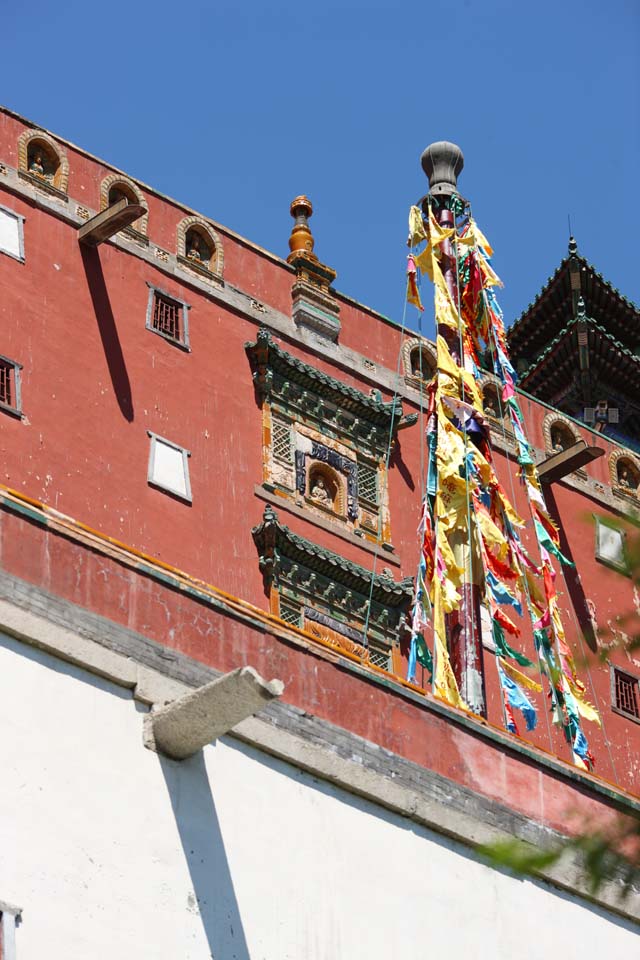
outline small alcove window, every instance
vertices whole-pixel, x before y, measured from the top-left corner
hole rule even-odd
[[[568,449],[577,442],[577,438],[569,427],[561,421],[556,421],[551,425],[550,430],[551,449],[553,453],[558,453]]]
[[[24,130],[18,140],[18,170],[19,176],[62,200],[67,201],[69,166],[68,157],[56,142],[47,134],[43,131],[35,130]]]
[[[151,442],[150,449],[148,475],[148,482],[152,485],[175,495],[188,502],[192,502],[192,498],[189,473],[188,459],[191,455],[189,451],[168,440],[148,431]]]
[[[183,301],[170,295],[161,289],[149,285],[149,297],[147,309],[146,328],[158,334],[176,345],[190,350],[188,319],[189,305]]]
[[[501,419],[501,407],[496,388],[490,386],[483,389],[483,411],[485,415],[497,420]]]
[[[616,465],[616,480],[619,488],[631,495],[636,495],[640,486],[640,472],[634,464],[629,458],[618,458]]]
[[[308,478],[308,490],[307,497],[310,502],[317,506],[340,515],[344,515],[344,509],[342,492],[342,485],[338,474],[324,463],[313,463],[309,469]]]
[[[4,253],[20,262],[24,262],[24,240],[23,231],[24,217],[8,208],[0,205],[0,252]]]

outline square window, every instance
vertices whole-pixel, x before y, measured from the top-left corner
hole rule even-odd
[[[640,721],[640,706],[638,694],[638,678],[626,673],[618,668],[612,667],[611,683],[612,687],[612,704],[615,711]]]
[[[358,462],[357,469],[358,497],[373,505],[377,505],[378,497],[377,470],[362,462]]]
[[[390,666],[389,662],[390,658],[388,651],[381,649],[369,644],[368,651],[369,662],[376,666],[389,671]]]
[[[295,603],[290,600],[286,600],[281,596],[279,601],[280,619],[288,623],[299,627],[301,624],[301,609],[300,605]]]
[[[293,463],[292,434],[292,429],[290,424],[278,420],[274,418],[272,421],[272,442],[273,456],[284,463],[289,464]]]
[[[151,442],[148,475],[148,482],[152,485],[169,492],[187,501],[192,502],[188,463],[189,451],[171,442],[148,431]]]
[[[0,206],[0,251],[24,263],[24,242],[23,231],[24,217],[4,206]]]
[[[624,531],[617,527],[596,516],[596,547],[595,554],[597,560],[623,573],[629,574],[628,564],[625,552],[625,536]]]
[[[0,408],[17,415],[21,415],[22,411],[21,406],[21,381],[20,377],[21,365],[5,357],[0,356]]]
[[[188,318],[189,305],[159,289],[150,285],[149,298],[147,310],[146,327],[176,345],[189,350],[189,341]]]

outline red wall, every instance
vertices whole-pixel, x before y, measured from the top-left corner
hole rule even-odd
[[[0,353],[22,363],[24,420],[0,413],[0,482],[266,610],[267,606],[250,527],[260,521],[264,504],[253,493],[262,476],[262,416],[255,399],[244,343],[255,338],[257,324],[217,304],[194,287],[166,275],[159,268],[108,243],[95,251],[81,252],[75,228],[5,190],[0,177],[0,202],[25,216],[25,265],[0,254]],[[577,624],[585,619],[585,596],[594,602],[601,625],[617,613],[634,609],[631,581],[595,562],[592,512],[607,512],[588,497],[556,483],[551,503],[579,572],[568,590],[558,576],[565,627],[580,656]],[[605,720],[604,732],[584,724],[602,776],[622,784],[636,783],[640,726],[610,710],[609,668],[592,652],[580,671]],[[421,428],[417,425],[400,433],[389,478],[392,538],[402,567],[394,577],[414,575],[418,554],[416,530],[421,498],[420,457]],[[221,231],[225,255],[225,281],[283,312],[290,312],[291,269]],[[343,302],[341,342],[395,372],[401,342],[399,329],[364,308]],[[189,449],[193,503],[189,506],[147,485],[148,429]],[[149,282],[190,303],[189,317],[191,353],[185,353],[145,328]],[[69,147],[69,195],[76,201],[98,210],[100,182],[112,170]],[[177,223],[190,212],[144,190],[149,207],[149,235],[153,242],[175,252]],[[281,520],[306,537],[370,568],[371,553],[283,510]],[[282,341],[285,348],[333,376],[368,393],[372,384],[317,356],[299,344]],[[560,733],[547,727],[545,698],[531,694],[539,707],[539,727],[531,739],[547,750],[568,755]],[[17,166],[16,142],[23,125],[0,112],[0,161]],[[531,530],[526,501],[512,465],[496,455],[504,485]],[[547,411],[524,397],[522,403],[533,445],[543,448],[542,420]],[[502,711],[491,654],[486,653],[490,721],[502,727]],[[608,455],[615,447],[598,437],[607,454],[586,469],[589,474],[608,487]],[[636,675],[640,670],[617,651],[611,658]],[[533,659],[530,636],[522,643]],[[382,552],[376,569],[386,566]]]

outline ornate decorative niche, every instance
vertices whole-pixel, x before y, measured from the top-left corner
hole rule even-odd
[[[402,347],[402,357],[405,381],[409,385],[418,390],[424,390],[436,373],[437,365],[437,358],[435,346],[423,338],[413,338],[405,341]]]
[[[543,432],[545,443],[545,447],[548,454],[558,453],[569,448],[582,439],[580,433],[574,426],[570,420],[557,413],[550,413],[545,416],[543,423]]]
[[[224,258],[222,243],[210,224],[198,217],[194,216],[183,219],[178,226],[177,237],[177,257],[179,262],[190,270],[207,279],[221,281],[223,276]]]
[[[501,414],[501,404],[499,394],[499,389],[494,383],[488,383],[482,388],[483,410],[484,415],[493,421],[500,423],[504,420]]]
[[[121,200],[126,199],[128,203],[142,204],[146,209],[147,205],[144,196],[136,185],[131,181],[117,174],[113,174],[106,177],[101,183],[100,202],[100,211],[104,210]],[[148,244],[148,211],[129,227],[126,228],[121,232]]]
[[[50,136],[42,131],[34,130],[25,130],[18,139],[18,170],[21,177],[48,193],[67,202],[69,163],[66,154]]]
[[[367,663],[390,670],[399,657],[400,636],[412,596],[413,582],[410,577],[397,582],[387,573],[373,575],[370,571],[293,533],[289,528],[281,524],[275,511],[267,504],[261,525],[252,530],[271,610],[285,622],[302,628],[322,642],[343,650]],[[366,642],[364,632],[370,594],[371,600]]]
[[[384,549],[392,551],[386,479],[386,455],[390,434],[393,443],[397,430],[416,422],[417,415],[403,416],[401,401],[383,402],[377,390],[368,395],[335,379],[282,350],[263,328],[254,343],[245,344],[251,362],[256,393],[263,412],[263,487],[288,499],[315,516],[333,519],[358,536],[381,543]]]
[[[557,413],[553,412],[546,415],[543,421],[543,432],[546,452],[550,456],[568,449],[582,439],[580,433],[569,419]],[[588,475],[584,469],[577,469],[572,475],[584,478]]]
[[[616,450],[610,455],[609,466],[612,490],[614,494],[631,500],[638,504],[640,500],[640,461],[628,452],[623,450]]]

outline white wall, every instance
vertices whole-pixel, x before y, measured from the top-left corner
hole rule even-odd
[[[208,748],[203,756],[181,763],[163,760],[142,746],[142,711],[127,692],[0,634],[0,721],[3,741],[0,792],[0,898],[23,906],[23,922],[17,932],[17,960],[136,958],[159,960],[369,960],[423,960],[427,956],[540,958],[562,954],[567,960],[636,955],[636,929],[540,884],[508,877],[476,862],[462,847],[230,739]]]

